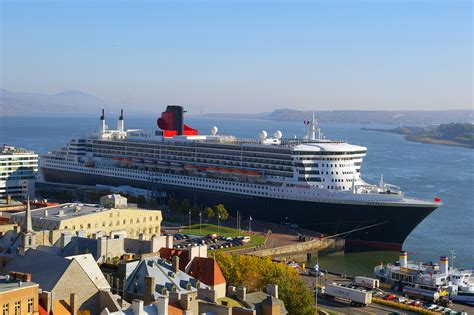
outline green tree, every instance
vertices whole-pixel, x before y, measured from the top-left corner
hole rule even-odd
[[[225,221],[228,219],[229,215],[227,210],[224,206],[223,204],[219,204],[215,206],[214,205],[214,210],[215,216],[218,216],[221,221]]]
[[[200,211],[200,207],[196,205],[193,205],[191,208],[192,217],[193,216],[195,217],[198,216]]]
[[[168,204],[170,211],[175,212],[179,210],[180,206],[179,201],[177,199],[171,198],[168,203]]]
[[[180,210],[183,215],[187,215],[189,210],[190,210],[191,206],[190,207],[190,203],[188,199],[183,199],[180,206]]]
[[[157,209],[158,205],[156,199],[154,198],[148,198],[147,201],[147,208],[150,209]]]
[[[146,199],[144,195],[139,195],[137,199],[137,203],[138,207],[142,208],[146,207]]]
[[[213,218],[215,214],[214,215],[214,211],[211,207],[207,207],[204,209],[204,213],[208,219],[212,219]]]

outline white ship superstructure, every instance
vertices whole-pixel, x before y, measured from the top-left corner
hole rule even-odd
[[[381,280],[392,284],[399,288],[408,287],[428,291],[434,291],[447,294],[454,301],[463,303],[474,304],[474,274],[472,270],[464,269],[457,269],[449,265],[449,261],[447,256],[442,256],[438,263],[427,263],[408,261],[408,256],[406,252],[401,252],[399,261],[396,263],[382,264],[374,268],[375,275]]]
[[[406,197],[396,186],[385,183],[383,177],[377,186],[364,181],[361,175],[361,165],[367,151],[365,147],[338,141],[326,140],[317,126],[317,122],[314,118],[307,124],[308,130],[305,139],[283,139],[281,131],[275,131],[273,137],[268,137],[267,132],[262,131],[257,139],[243,139],[228,135],[219,135],[217,127],[213,127],[208,135],[199,135],[197,131],[182,124],[182,110],[179,118],[179,111],[162,124],[163,129],[151,132],[134,129],[125,130],[122,112],[116,130],[107,129],[103,112],[97,131],[84,138],[72,139],[65,147],[42,156],[40,164],[47,181],[59,181],[52,171],[63,171],[80,177],[84,174],[111,179],[108,183],[129,184],[151,189],[161,189],[173,187],[250,197],[296,201],[367,205],[384,205],[436,208],[440,204]],[[383,224],[382,221],[359,226],[356,229],[364,229],[373,224]],[[163,112],[162,119],[176,108]]]

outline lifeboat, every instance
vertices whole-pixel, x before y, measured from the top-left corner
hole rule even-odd
[[[138,158],[132,158],[132,161],[138,163],[143,163],[143,160]]]
[[[260,173],[255,171],[243,171],[245,175],[252,177],[260,177]]]
[[[171,163],[170,164],[170,169],[175,170],[182,170],[183,168],[182,164],[173,162]]]
[[[194,171],[199,169],[199,167],[195,165],[187,164],[185,166],[184,164],[184,169],[185,169],[189,171]]]

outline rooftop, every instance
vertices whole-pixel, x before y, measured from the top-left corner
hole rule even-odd
[[[213,286],[226,283],[225,279],[220,268],[215,259],[206,257],[195,257],[192,262],[188,274],[193,277],[199,280],[203,283],[207,285]]]
[[[2,145],[0,148],[0,155],[4,155],[27,154],[35,154],[34,152],[26,149],[13,147],[13,146]]]
[[[0,274],[0,293],[2,293],[14,290],[21,288],[31,287],[38,286],[38,284],[33,282],[27,281],[29,282],[19,282],[18,280],[10,278],[9,276],[1,276]]]
[[[70,219],[76,217],[85,216],[100,212],[107,211],[117,210],[119,208],[111,208],[96,204],[70,203],[66,203],[59,205],[53,206],[36,209],[31,210],[31,215],[32,219],[40,219],[54,221],[60,221]],[[16,216],[20,217],[24,217],[24,212],[20,212],[12,215],[12,218]],[[120,208],[120,210],[129,209],[137,209],[130,207],[124,208]],[[47,210],[47,216],[45,215]]]

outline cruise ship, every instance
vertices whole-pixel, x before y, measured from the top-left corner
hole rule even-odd
[[[368,184],[361,175],[361,166],[368,148],[343,142],[327,140],[318,126],[315,118],[305,121],[306,133],[301,139],[284,138],[281,131],[275,131],[270,137],[265,130],[253,139],[244,139],[229,135],[220,135],[216,126],[211,128],[209,134],[202,134],[184,123],[184,111],[182,107],[173,105],[166,108],[157,121],[158,128],[153,131],[134,129],[125,129],[122,109],[115,131],[106,126],[104,111],[100,117],[98,130],[82,138],[71,139],[65,146],[40,157],[40,170],[44,181],[58,183],[119,186],[124,185],[166,193],[167,198],[189,199],[191,203],[203,207],[223,203],[231,213],[239,212],[255,220],[274,222],[290,222],[304,228],[320,232],[326,235],[346,238],[346,247],[367,249],[400,250],[406,237],[422,220],[442,204],[440,200],[422,200],[408,197],[396,186],[386,183],[382,176],[378,184]]]

